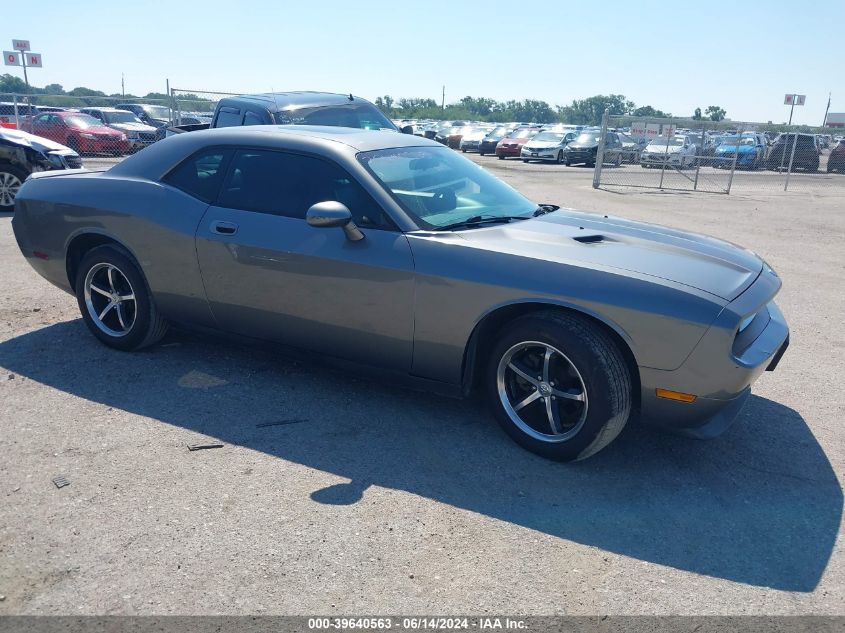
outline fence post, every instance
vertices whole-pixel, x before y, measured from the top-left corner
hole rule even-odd
[[[18,95],[14,93],[13,98],[13,106],[14,110],[15,120],[16,129],[21,129],[20,125],[18,107]]]
[[[661,168],[661,173],[659,186],[658,188],[662,190],[663,186],[664,177],[666,166],[668,162],[669,144],[670,139],[668,133],[664,133],[664,127],[661,123],[661,136],[663,136],[666,142],[665,150]],[[668,128],[671,129],[674,137],[675,128],[674,123],[670,123]]]
[[[701,159],[698,154],[698,150],[697,149],[695,163],[696,161],[696,170],[694,184],[694,190],[697,190],[701,161]],[[705,139],[705,135],[706,133],[704,128],[702,125],[701,136],[701,142],[700,147],[702,152],[701,156],[703,156]]]
[[[739,148],[742,135],[745,131],[737,129],[737,134],[733,159],[726,192],[729,195],[731,188],[739,153]]]
[[[601,174],[604,156],[608,126],[608,121],[609,109],[605,109],[602,117],[601,134],[597,150],[596,162],[594,167],[593,188],[597,189],[600,185],[601,179]]]
[[[789,164],[785,181],[784,186],[784,191],[787,191],[794,159],[794,156],[797,143],[798,132],[797,131],[793,133],[793,144],[790,156]]]

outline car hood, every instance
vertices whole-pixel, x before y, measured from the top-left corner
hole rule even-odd
[[[763,261],[750,251],[721,240],[659,226],[565,209],[556,212],[532,219],[484,228],[462,231],[456,234],[475,247],[563,264],[601,268],[613,272],[637,274],[670,281],[703,291],[727,301],[735,300],[762,272]]]
[[[531,139],[526,138],[503,138],[500,142],[504,144],[516,144],[523,145]]]
[[[745,153],[756,152],[756,146],[743,145],[739,145],[737,150],[737,145],[733,144],[721,144],[715,149],[716,153],[721,153],[734,152]]]
[[[156,131],[155,127],[142,123],[113,123],[108,125],[110,127],[125,132],[133,131],[142,132],[150,132],[152,133]]]
[[[526,144],[526,148],[546,149],[558,147],[560,144],[560,142],[554,141],[530,141]]]
[[[663,153],[667,153],[666,145],[648,145],[644,151],[650,153],[658,154]],[[679,151],[683,148],[680,146],[669,146],[668,151],[669,154],[680,152]]]
[[[48,152],[59,151],[65,153],[76,154],[72,149],[46,138],[15,129],[0,128],[0,139],[20,145],[31,147],[42,152]]]
[[[573,142],[567,145],[568,148],[584,150],[585,149],[595,149],[598,147],[598,143],[580,144],[582,143]]]

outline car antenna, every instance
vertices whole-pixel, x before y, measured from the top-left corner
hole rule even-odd
[[[351,92],[348,96],[349,101],[354,101],[354,98]]]

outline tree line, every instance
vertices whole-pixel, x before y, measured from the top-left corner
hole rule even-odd
[[[638,106],[623,95],[609,94],[573,100],[569,105],[552,106],[545,101],[533,99],[498,101],[490,98],[467,96],[443,107],[430,98],[394,98],[388,95],[377,97],[374,103],[390,118],[443,119],[455,120],[464,119],[497,122],[517,121],[543,123],[562,122],[581,125],[600,125],[605,110],[615,116],[650,117],[671,117],[672,115],[650,105]],[[167,102],[168,94],[153,92],[142,95],[114,93],[110,94],[85,87],[77,87],[66,91],[61,84],[54,83],[40,88],[30,86],[28,93],[37,96],[34,103],[51,106],[106,106],[116,98],[137,101],[150,101]],[[195,95],[179,95],[179,102],[185,110],[213,111],[214,101]],[[27,94],[27,87],[23,80],[10,74],[1,74],[0,79],[0,93]],[[692,118],[696,120],[722,121],[727,112],[719,106],[708,106],[703,115],[700,108],[696,108]]]

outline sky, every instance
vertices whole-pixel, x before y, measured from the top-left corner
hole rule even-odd
[[[321,0],[313,3],[257,0],[189,3],[85,0],[82,4],[45,0],[40,3],[10,2],[0,18],[0,46],[10,51],[12,39],[29,39],[34,52],[42,54],[44,67],[28,71],[33,85],[61,84],[66,90],[81,86],[119,94],[123,72],[127,93],[164,92],[168,78],[171,87],[237,93],[295,90],[315,90],[355,94],[373,100],[378,96],[439,98],[445,84],[447,104],[468,95],[502,100],[541,99],[557,106],[597,94],[623,94],[638,105],[650,105],[678,116],[691,116],[695,108],[720,105],[736,121],[786,122],[790,107],[783,105],[784,93],[806,94],[806,106],[795,108],[794,123],[821,125],[830,92],[832,112],[845,112],[845,71],[842,60],[842,29],[845,24],[845,0],[782,1],[748,0],[667,3],[606,0],[602,2],[458,0],[407,3],[358,0]],[[4,67],[1,71],[22,76],[20,67]]]

